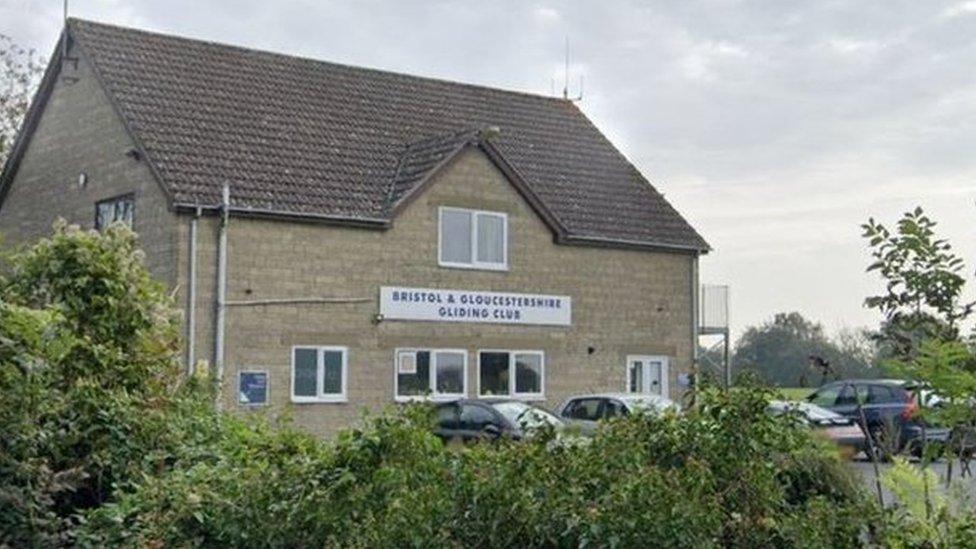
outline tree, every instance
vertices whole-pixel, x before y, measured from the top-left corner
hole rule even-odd
[[[826,335],[822,326],[803,317],[800,313],[777,313],[771,322],[748,328],[737,341],[733,361],[736,370],[752,370],[765,381],[780,386],[817,386],[828,380],[850,377],[874,377],[878,372],[871,366],[875,356],[873,346],[862,333],[849,330],[841,333],[839,342],[833,341]]]
[[[136,247],[136,235],[119,223],[100,233],[82,231],[61,221],[52,236],[11,257],[0,280],[0,435],[0,546],[67,546],[79,512],[105,503],[117,485],[157,469],[187,447],[185,436],[204,437],[206,432],[193,418],[206,422],[211,416],[179,412],[211,407],[206,383],[187,382],[180,374],[178,315],[163,287],[152,280]]]
[[[935,231],[937,223],[924,214],[921,207],[910,212],[906,212],[892,230],[872,218],[863,226],[863,237],[868,239],[873,261],[867,268],[868,272],[877,271],[885,282],[885,292],[866,298],[865,305],[882,313],[884,321],[877,337],[887,355],[901,359],[912,359],[923,340],[953,341],[959,338],[960,323],[972,315],[974,303],[961,301],[965,278],[960,274],[964,268],[964,260],[956,255],[947,240],[937,238]]]
[[[10,37],[0,34],[0,167],[4,164],[29,106],[43,69],[42,60],[33,49],[26,49],[16,44]]]

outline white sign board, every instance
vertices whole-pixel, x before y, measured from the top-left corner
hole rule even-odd
[[[380,313],[384,319],[401,320],[489,323],[566,326],[571,325],[571,298],[567,296],[462,290],[397,287],[380,287]]]

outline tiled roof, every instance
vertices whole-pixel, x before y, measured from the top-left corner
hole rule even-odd
[[[708,245],[676,211],[571,102],[565,100],[329,63],[70,19],[67,31],[91,62],[126,123],[177,206],[218,204],[222,185],[231,184],[233,207],[292,215],[389,220],[393,204],[474,132],[490,127],[499,129],[491,144],[556,221],[567,241],[612,243],[705,251]]]
[[[480,133],[478,129],[459,131],[424,139],[408,144],[400,156],[399,162],[394,176],[391,181],[390,192],[388,199],[388,206],[392,207],[396,204],[426,177],[442,163],[450,158],[454,153],[468,144],[478,139]]]

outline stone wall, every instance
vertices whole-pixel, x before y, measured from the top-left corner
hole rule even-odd
[[[166,197],[145,162],[137,160],[126,154],[135,145],[98,82],[89,63],[81,55],[76,64],[69,62],[57,81],[12,183],[0,208],[0,238],[5,246],[16,246],[49,234],[54,220],[60,217],[86,228],[94,227],[96,202],[128,193],[135,194],[134,228],[140,236],[140,245],[146,251],[148,264],[154,276],[171,286],[176,281],[176,217],[168,208]],[[79,175],[85,173],[88,181],[83,188],[79,183]],[[69,51],[69,58],[79,57],[79,51]]]
[[[230,301],[314,297],[369,298],[367,303],[282,305],[231,307],[227,311],[224,397],[226,408],[244,411],[236,402],[237,373],[242,369],[270,371],[270,406],[262,409],[273,414],[287,411],[298,424],[324,435],[358,420],[363,409],[376,410],[394,403],[394,348],[460,348],[468,351],[468,396],[475,397],[478,349],[544,350],[545,356],[545,405],[554,406],[571,393],[625,390],[627,354],[667,355],[671,360],[669,373],[672,396],[679,396],[678,373],[689,371],[691,348],[691,255],[559,245],[553,243],[553,233],[484,154],[471,148],[440,173],[431,186],[400,213],[388,231],[232,217],[228,235],[228,297]],[[395,321],[375,322],[381,285],[570,295],[572,299],[572,326],[566,327]],[[445,268],[438,265],[438,207],[457,206],[508,213],[509,270],[501,272]],[[291,403],[290,352],[294,345],[348,346],[348,403]],[[197,357],[213,357],[216,219],[207,216],[200,221],[198,246]],[[185,288],[185,263],[178,269]],[[186,236],[186,221],[180,227]]]

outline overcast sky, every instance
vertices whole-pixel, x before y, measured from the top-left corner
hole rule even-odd
[[[861,307],[865,296],[881,287],[877,280],[863,272],[868,258],[858,225],[871,216],[892,222],[901,212],[920,204],[940,222],[941,231],[968,260],[967,275],[973,285],[976,243],[976,1],[694,1],[490,2],[267,0],[71,0],[73,16],[327,60],[543,94],[562,88],[564,40],[571,39],[571,93],[576,94],[580,75],[586,78],[581,108],[698,229],[715,249],[702,260],[702,280],[731,285],[733,329],[760,322],[780,311],[798,310],[832,328],[877,325],[877,315]],[[49,55],[61,26],[60,0],[0,0],[0,31]]]

